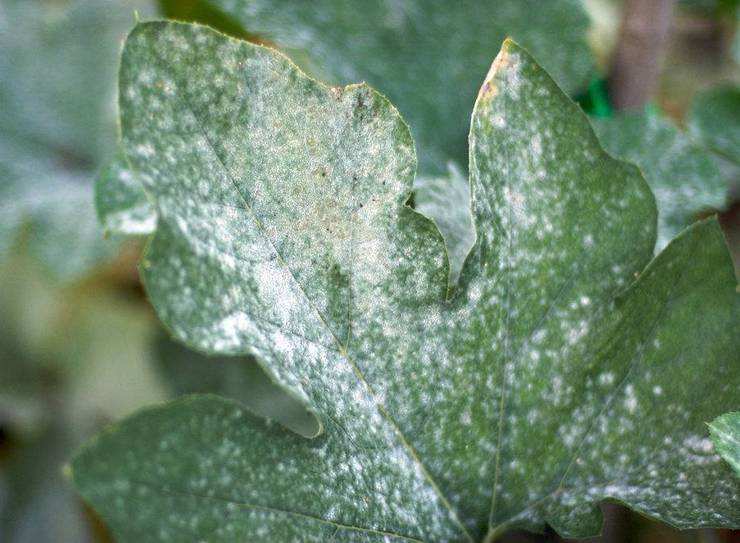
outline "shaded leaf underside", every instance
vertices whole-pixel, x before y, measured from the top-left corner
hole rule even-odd
[[[407,127],[389,102],[365,85],[329,89],[308,78],[280,54],[191,25],[148,23],[138,25],[126,42],[119,78],[123,149],[156,207],[158,224],[141,266],[148,293],[161,318],[179,339],[201,351],[252,354],[319,417],[325,432],[311,441],[259,420],[231,401],[200,395],[142,412],[93,440],[73,461],[74,478],[82,493],[112,526],[121,540],[179,541],[195,537],[212,541],[248,540],[365,541],[384,540],[465,541],[514,525],[538,530],[547,521],[565,535],[589,535],[599,530],[598,501],[611,498],[676,526],[740,525],[740,485],[711,447],[704,423],[726,410],[740,384],[738,366],[740,309],[731,262],[715,219],[697,223],[678,237],[652,263],[656,216],[654,200],[638,170],[603,153],[585,117],[523,49],[507,40],[476,101],[470,135],[470,187],[477,240],[463,267],[454,298],[446,300],[448,266],[442,238],[432,223],[406,206],[415,173],[414,147]]]
[[[315,416],[306,410],[305,405],[293,398],[271,380],[252,357],[243,357],[205,356],[185,347],[164,334],[160,334],[155,343],[156,360],[157,368],[170,386],[173,397],[189,394],[205,393],[214,394],[239,401],[255,414],[278,422],[287,428],[306,437],[314,437],[322,431]]]

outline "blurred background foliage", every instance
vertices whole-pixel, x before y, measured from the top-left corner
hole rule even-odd
[[[615,99],[629,77],[615,77],[615,66],[626,42],[638,43],[641,36],[625,32],[625,22],[636,4],[664,0],[552,0],[545,3],[510,0],[466,5],[448,2],[406,2],[415,24],[413,32],[389,26],[386,19],[361,17],[338,2],[288,3],[277,0],[226,1],[201,0],[0,0],[0,437],[0,542],[110,542],[110,536],[64,481],[64,466],[73,449],[103,426],[142,406],[193,392],[210,392],[238,399],[257,411],[308,437],[318,431],[318,422],[295,400],[276,388],[254,360],[244,357],[206,357],[176,344],[159,324],[140,285],[136,264],[145,240],[117,227],[110,213],[147,204],[135,193],[115,202],[98,202],[100,217],[96,215],[93,183],[119,183],[126,162],[116,162],[116,74],[119,45],[136,18],[161,16],[209,24],[229,34],[282,48],[307,71],[335,84],[365,79],[392,98],[409,122],[419,147],[420,171],[415,202],[419,209],[436,217],[449,246],[455,270],[471,241],[467,201],[465,137],[473,98],[502,39],[510,34],[530,47],[561,84],[593,118],[596,131],[609,152],[638,164],[653,188],[660,208],[660,247],[690,221],[718,211],[740,270],[740,44],[738,0],[671,0],[664,40],[649,45],[658,52],[653,85],[637,107],[624,108]],[[678,532],[607,503],[603,541],[678,542],[740,541],[738,534],[725,531]],[[508,534],[506,541],[558,541],[553,535]]]

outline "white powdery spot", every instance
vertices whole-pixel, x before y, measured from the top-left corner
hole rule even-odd
[[[628,412],[633,413],[635,412],[638,406],[638,401],[633,384],[628,384],[625,388],[625,394],[624,405]]]
[[[149,143],[139,144],[134,147],[134,154],[140,157],[145,159],[152,158],[155,154],[155,150],[153,146]]]
[[[247,314],[241,310],[221,319],[215,327],[218,331],[218,335],[227,345],[234,345],[238,344],[240,336],[247,330],[249,330],[250,320]]]

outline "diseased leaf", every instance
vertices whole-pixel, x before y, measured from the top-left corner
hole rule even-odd
[[[95,201],[98,217],[106,232],[123,235],[138,235],[151,234],[154,230],[156,223],[156,215],[135,173],[130,166],[123,151],[119,150],[97,179],[95,189]]]
[[[449,256],[451,286],[456,285],[464,261],[475,241],[475,230],[472,220],[470,205],[470,193],[467,179],[454,163],[449,163],[447,176],[429,177],[418,177],[415,182],[414,191],[414,208],[420,213],[432,219],[439,229],[444,239]]]
[[[144,1],[102,0],[82,0],[67,2],[43,2],[36,0],[1,0],[0,5],[0,112],[0,257],[8,251],[24,227],[29,226],[31,247],[54,277],[67,281],[83,274],[116,251],[116,243],[102,241],[93,205],[92,181],[97,169],[112,151],[115,140],[114,84],[120,41],[133,22],[133,7],[147,7]]]
[[[735,470],[740,477],[740,412],[728,413],[716,418],[709,426],[712,440],[716,449],[723,457]]]
[[[693,141],[668,120],[653,114],[625,114],[607,119],[592,121],[601,142],[607,151],[614,156],[634,163],[641,169],[655,196],[658,209],[658,238],[656,250],[661,250],[674,236],[695,219],[698,212],[723,208],[725,204],[727,185],[709,152]]]
[[[689,113],[689,125],[691,130],[711,149],[727,160],[740,166],[740,88],[729,85],[724,85],[713,88],[701,95],[695,100]]]
[[[266,39],[284,50],[305,69],[322,80],[338,84],[366,81],[390,99],[409,123],[417,145],[421,172],[428,175],[444,175],[449,159],[464,165],[467,161],[467,138],[471,108],[479,87],[481,74],[485,73],[504,38],[511,36],[530,49],[567,92],[577,91],[587,83],[593,60],[586,42],[590,21],[580,1],[572,0],[498,0],[494,2],[433,0],[394,2],[359,0],[296,2],[288,0],[207,0],[211,4],[242,24],[247,31]]]
[[[448,270],[443,241],[433,223],[405,205],[413,187],[415,150],[407,127],[387,100],[363,84],[330,89],[305,76],[282,55],[193,25],[152,23],[137,25],[124,47],[120,76],[122,147],[155,205],[159,222],[141,266],[148,294],[160,317],[180,340],[202,351],[253,355],[318,416],[325,432],[311,441],[262,422],[234,402],[204,395],[142,412],[100,436],[76,456],[72,469],[79,490],[110,524],[120,540],[358,540],[471,541],[514,526],[540,530],[546,521],[567,536],[585,536],[599,531],[598,501],[611,498],[677,526],[740,526],[740,483],[709,447],[705,424],[737,400],[740,305],[732,266],[716,219],[693,224],[652,261],[657,210],[648,186],[634,166],[611,158],[601,149],[584,114],[520,46],[507,40],[481,88],[472,116],[470,182],[476,241],[463,267],[454,298],[447,300]]]
[[[179,20],[197,19],[210,26],[215,25],[230,34],[245,34],[228,16],[242,23],[244,29],[262,36],[286,49],[299,64],[322,79],[342,83],[365,80],[389,96],[408,120],[421,150],[421,171],[427,174],[417,180],[417,196],[423,207],[422,213],[443,213],[432,216],[444,236],[451,259],[453,283],[474,236],[467,207],[467,180],[449,170],[466,161],[469,114],[480,79],[505,36],[512,35],[533,50],[544,64],[569,91],[575,91],[586,82],[593,61],[585,40],[590,21],[580,2],[569,0],[552,0],[546,3],[529,0],[501,0],[486,4],[435,3],[412,1],[403,6],[374,2],[335,2],[331,0],[307,3],[286,2],[279,0],[197,0],[193,2],[160,2],[166,14]],[[118,199],[120,194],[111,187],[98,185],[104,199]],[[441,206],[446,198],[465,198],[463,206]],[[131,203],[139,213],[137,201]],[[445,186],[447,177],[453,185]]]

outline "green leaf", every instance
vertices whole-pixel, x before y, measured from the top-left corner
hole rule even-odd
[[[360,0],[324,0],[308,2],[295,2],[288,0],[207,0],[210,4],[242,24],[244,28],[284,50],[309,73],[338,85],[364,80],[390,98],[410,125],[417,144],[421,172],[428,175],[444,175],[449,159],[464,165],[467,160],[467,140],[470,110],[479,87],[481,74],[485,72],[504,38],[511,36],[530,49],[567,92],[578,91],[587,84],[594,61],[585,39],[591,23],[580,1],[572,0],[498,0],[494,2],[465,1],[461,2],[412,0],[401,3]]]
[[[279,53],[191,25],[153,23],[138,25],[126,42],[119,76],[123,148],[156,206],[159,224],[141,264],[146,287],[158,314],[178,339],[202,351],[253,355],[319,417],[325,432],[308,440],[260,420],[232,401],[201,395],[139,413],[96,438],[73,459],[72,472],[79,489],[122,540],[363,540],[471,541],[515,526],[538,530],[547,521],[565,536],[585,536],[599,531],[598,501],[611,498],[676,526],[740,526],[740,485],[720,458],[706,452],[706,424],[737,400],[740,305],[733,270],[719,226],[714,218],[690,226],[652,262],[657,211],[650,190],[635,166],[613,159],[601,149],[586,117],[523,49],[508,39],[482,86],[472,115],[470,181],[476,243],[465,262],[454,298],[447,300],[448,269],[443,241],[433,223],[405,205],[413,188],[414,148],[407,126],[387,100],[364,84],[330,89],[307,77]]]
[[[95,203],[98,217],[106,233],[125,235],[143,235],[152,233],[156,225],[156,214],[143,189],[135,171],[131,168],[123,151],[119,149],[114,157],[97,178],[95,189]]]
[[[729,85],[724,85],[713,88],[696,98],[689,113],[689,127],[709,148],[731,162],[740,165],[740,87]]]
[[[102,241],[93,204],[92,180],[101,164],[115,148],[115,73],[121,38],[133,22],[133,6],[146,7],[145,2],[125,2],[121,0],[83,0],[71,2],[46,2],[22,0],[3,0],[0,10],[0,72],[4,75],[0,80],[0,256],[4,256],[26,226],[31,230],[29,242],[50,273],[62,280],[75,279],[117,251],[116,243]]]
[[[470,205],[470,193],[467,179],[454,163],[449,163],[447,176],[429,177],[418,177],[415,182],[414,191],[414,207],[417,211],[433,220],[443,236],[449,257],[450,271],[450,286],[456,285],[465,259],[473,245],[475,241],[475,230],[472,220]]]
[[[450,254],[453,283],[474,237],[467,206],[467,182],[459,183],[461,169],[449,160],[462,162],[466,159],[469,111],[478,88],[480,76],[487,68],[494,53],[505,36],[512,35],[530,47],[568,90],[575,91],[587,82],[592,60],[584,38],[590,22],[580,3],[569,0],[557,0],[546,3],[516,0],[505,0],[473,7],[441,1],[436,5],[414,1],[404,8],[375,5],[367,2],[325,1],[306,4],[276,0],[225,2],[217,0],[176,1],[162,0],[161,4],[168,17],[183,20],[195,19],[233,35],[245,34],[228,16],[242,23],[243,27],[280,45],[302,66],[323,79],[344,83],[365,80],[387,94],[409,121],[421,151],[421,170],[429,174],[417,180],[417,205],[421,202],[420,211],[434,219],[444,236]],[[115,189],[98,185],[102,199],[121,200]],[[445,200],[465,198],[463,205],[442,206]],[[449,177],[451,186],[444,185]]]
[[[732,56],[735,63],[740,63],[740,33],[736,31],[732,46]],[[740,27],[740,9],[737,9],[735,15],[735,20],[736,28]]]
[[[93,205],[93,192],[88,173],[58,169],[46,150],[30,144],[15,144],[3,139],[0,133],[0,257],[5,256],[12,248],[24,228],[28,231],[27,239],[30,250],[54,278],[64,281],[74,279],[111,256],[116,250],[116,244],[103,241]]]
[[[735,470],[740,477],[740,412],[728,413],[716,418],[709,426],[712,440],[717,451]]]
[[[159,11],[165,18],[179,21],[190,22],[195,22],[203,24],[237,38],[246,39],[250,37],[240,25],[232,20],[218,9],[213,6],[206,0],[158,0]]]
[[[693,141],[668,120],[652,114],[625,114],[607,119],[592,121],[603,147],[613,156],[635,163],[642,171],[655,196],[659,214],[657,251],[661,249],[679,232],[696,218],[698,212],[710,209],[722,209],[725,204],[727,185],[708,151]]]
[[[94,543],[98,541],[78,499],[62,476],[60,468],[73,446],[73,439],[58,427],[52,427],[39,436],[27,442],[16,445],[17,449],[11,451],[0,465],[0,539],[5,543],[34,543],[42,541],[53,541],[57,543]]]

